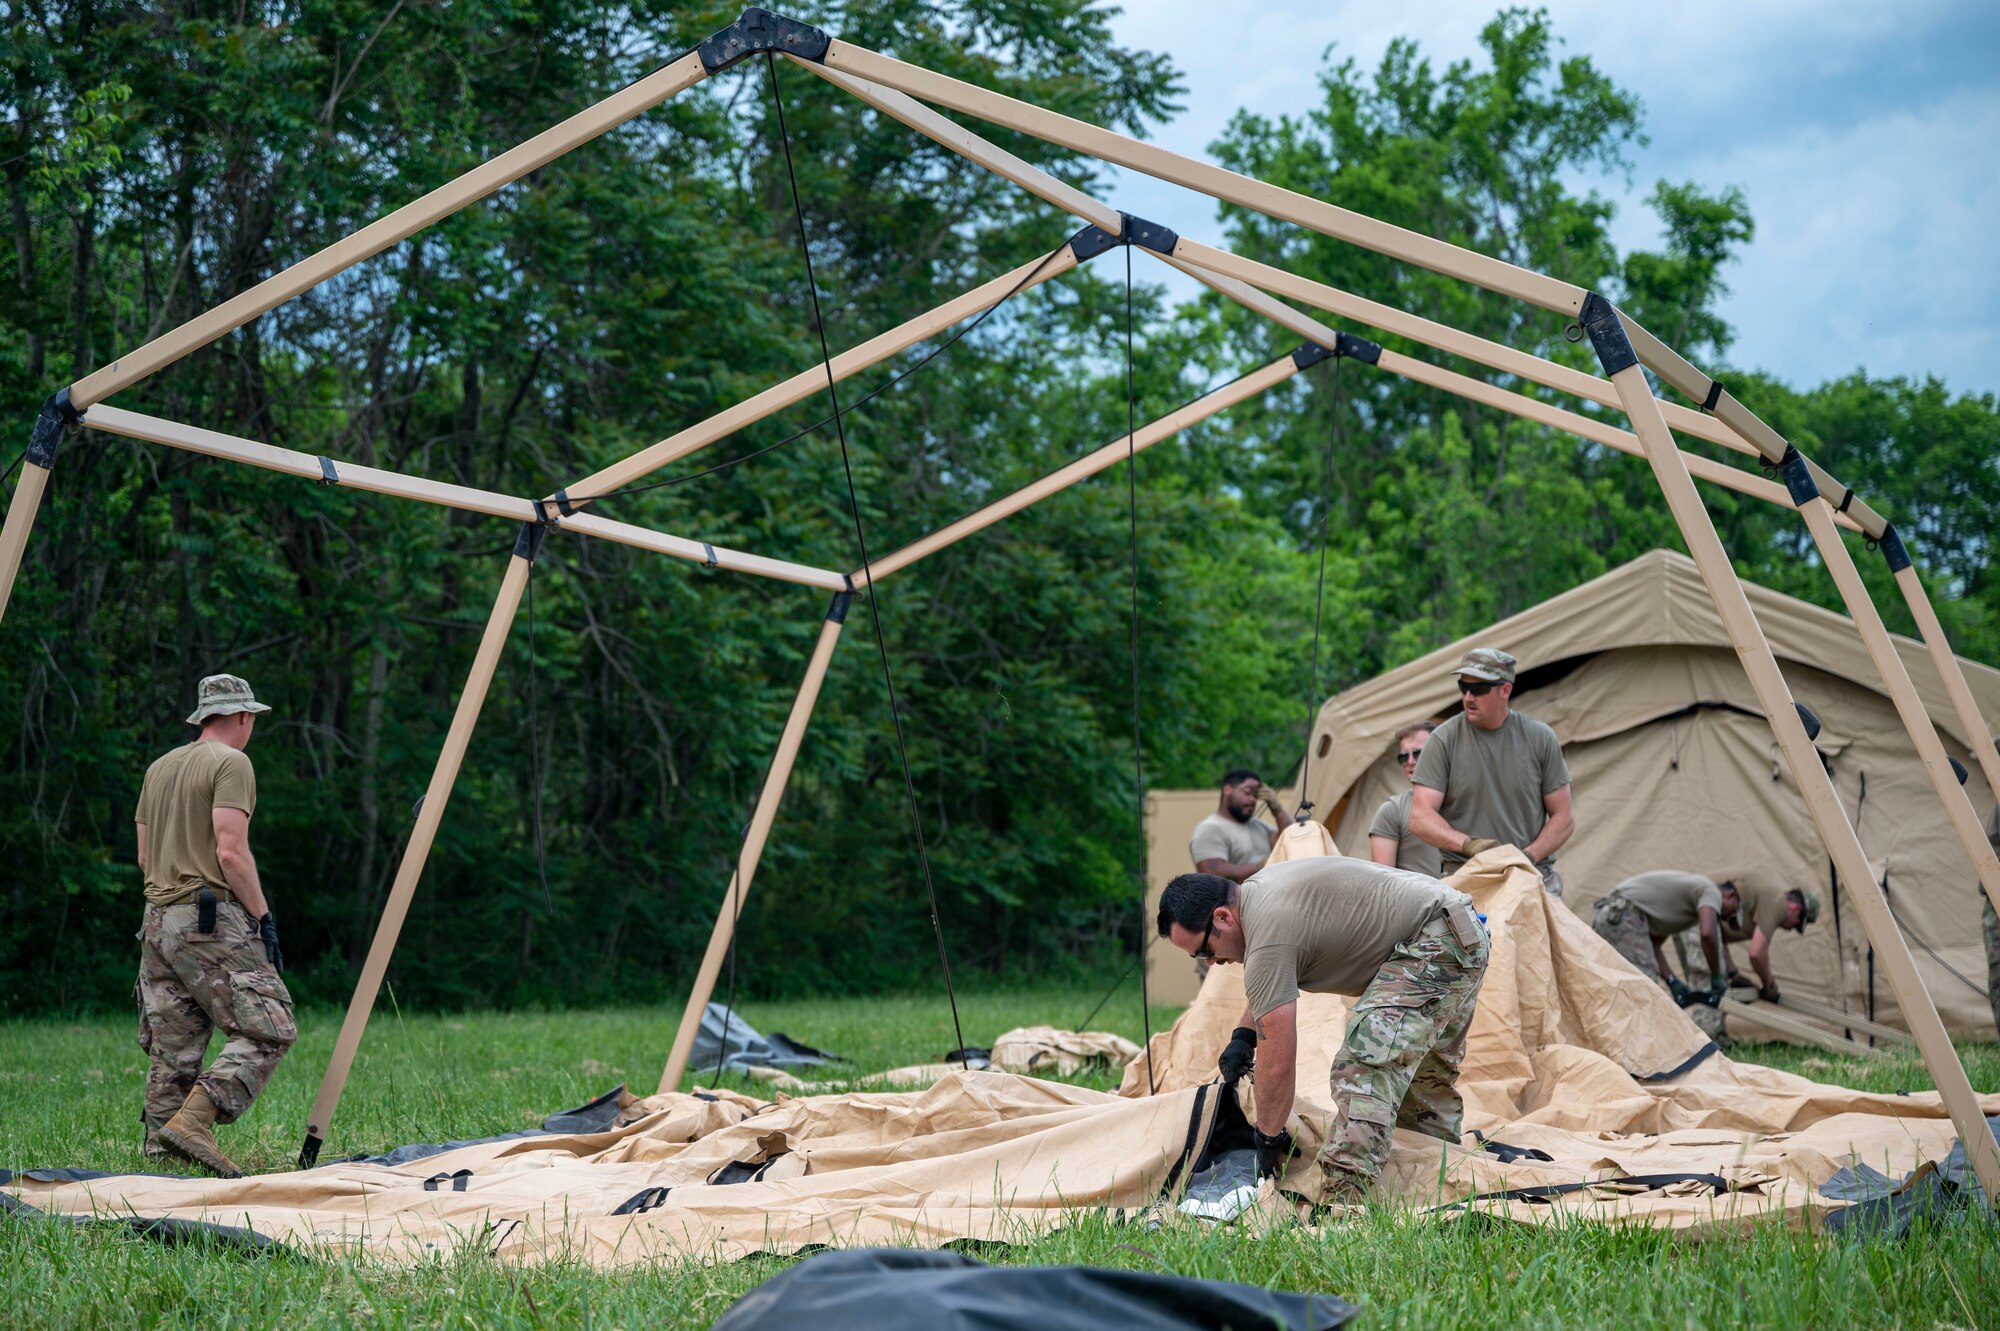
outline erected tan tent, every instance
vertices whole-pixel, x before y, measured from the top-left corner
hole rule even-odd
[[[1670,867],[1815,890],[1822,896],[1822,917],[1802,936],[1786,934],[1772,949],[1782,991],[1857,1015],[1903,1024],[1842,886],[1838,894],[1826,853],[1692,560],[1658,549],[1590,582],[1331,698],[1318,713],[1308,792],[1347,852],[1366,855],[1367,831],[1378,805],[1406,781],[1391,752],[1394,732],[1409,721],[1442,718],[1458,710],[1452,667],[1471,645],[1500,646],[1522,663],[1515,705],[1555,728],[1572,773],[1579,831],[1560,855],[1570,908],[1588,918],[1594,901],[1631,873]],[[1995,1034],[1984,990],[1977,880],[1850,619],[1747,582],[1745,587],[1794,695],[1823,721],[1817,745],[1916,954],[1917,965],[1948,1027],[1962,1037]],[[1967,789],[1981,810],[1994,802],[1967,734],[1935,674],[1921,669],[1923,646],[1898,637],[1901,652],[1947,751],[1972,771]],[[2000,671],[1962,660],[1963,672],[1987,715],[2000,706]]]

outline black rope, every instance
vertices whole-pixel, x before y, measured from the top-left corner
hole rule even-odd
[[[1307,701],[1305,732],[1305,748],[1300,777],[1299,795],[1302,812],[1309,787],[1308,777],[1314,748],[1313,736],[1320,699],[1321,642],[1324,599],[1324,579],[1332,503],[1334,457],[1340,434],[1341,372],[1343,358],[1335,357],[1332,379],[1332,402],[1331,421],[1323,473],[1322,510],[1319,538],[1318,577],[1316,595],[1312,672]]]
[[[809,289],[843,467],[871,613],[912,824],[914,828],[940,962],[952,1016],[957,1049],[966,1047],[956,1003],[933,877],[886,644],[878,591],[874,585],[847,441],[824,318],[811,259],[809,238],[798,187],[779,81],[772,55],[766,52],[766,64],[777,117]]]
[[[546,874],[542,800],[543,795],[539,756],[538,698],[534,592],[537,558],[530,558],[528,566],[526,585],[530,729],[529,739],[533,820],[533,838],[538,872],[545,899],[545,906],[551,919],[554,914],[552,895]]]
[[[24,449],[13,460],[4,471],[0,471],[0,483],[4,483],[20,465],[25,458],[28,450]]]
[[[1135,957],[1125,970],[1099,1000],[1087,1016],[1073,1028],[1079,1031],[1086,1030],[1090,1022],[1138,967],[1143,957]]]
[[[1128,423],[1128,492],[1130,609],[1129,634],[1138,843],[1137,874],[1141,907],[1136,962],[1140,967],[1140,989],[1144,1043],[1149,1095],[1157,1091],[1151,1059],[1149,994],[1143,963],[1147,949],[1146,892],[1145,780],[1143,770],[1141,692],[1139,653],[1139,556],[1136,499],[1136,393],[1134,377],[1134,328],[1131,244],[1125,245],[1126,317],[1125,339]]]
[[[990,316],[1033,282],[1067,245],[1046,253],[1040,261],[997,301],[990,305],[968,324],[915,362],[847,406],[844,413],[848,415],[929,364],[975,330]],[[574,504],[630,495],[697,480],[759,457],[816,432],[836,420],[828,416],[780,440],[744,455],[686,475],[621,488],[597,495],[569,496],[569,502]]]

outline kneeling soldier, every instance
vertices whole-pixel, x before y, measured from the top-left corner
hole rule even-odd
[[[1246,1011],[1218,1063],[1223,1079],[1232,1084],[1258,1063],[1255,1127],[1259,1175],[1278,1178],[1293,1147],[1286,1127],[1295,1099],[1298,995],[1302,990],[1356,998],[1329,1078],[1334,1116],[1320,1158],[1331,1202],[1359,1202],[1372,1187],[1389,1157],[1394,1126],[1402,1126],[1456,1144],[1462,1133],[1463,1104],[1455,1087],[1468,1029],[1489,956],[1489,939],[1468,898],[1430,877],[1346,857],[1315,857],[1269,865],[1239,886],[1209,873],[1173,878],[1161,896],[1157,932],[1196,958],[1245,965]]]
[[[147,1155],[182,1155],[228,1178],[242,1172],[217,1145],[211,1128],[234,1121],[247,1111],[296,1037],[291,998],[278,973],[283,965],[275,926],[246,836],[256,799],[254,770],[245,752],[258,713],[267,711],[240,677],[219,674],[201,680],[197,708],[187,721],[200,727],[198,738],[153,762],[146,774],[136,812],[138,856],[147,896],[138,984],[139,1042],[150,1058],[143,1115]],[[205,1072],[201,1066],[211,1032],[219,1027],[227,1041]]]

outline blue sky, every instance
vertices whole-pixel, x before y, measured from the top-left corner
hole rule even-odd
[[[1875,375],[1939,375],[1954,392],[2000,393],[2000,4],[1945,0],[1860,4],[1845,0],[1679,0],[1670,6],[1551,0],[1547,5],[1564,54],[1583,54],[1644,104],[1649,147],[1634,150],[1631,181],[1605,176],[1590,183],[1620,204],[1615,236],[1622,248],[1657,244],[1657,224],[1642,200],[1660,178],[1745,189],[1758,235],[1729,270],[1724,313],[1737,332],[1731,360],[1807,386],[1862,368]],[[1168,54],[1185,75],[1187,108],[1155,138],[1175,150],[1201,157],[1238,107],[1275,117],[1312,106],[1326,46],[1372,70],[1391,38],[1412,35],[1437,65],[1478,56],[1477,34],[1499,5],[1440,0],[1406,7],[1341,0],[1272,0],[1239,8],[1206,0],[1129,0],[1113,29],[1122,43]],[[1222,243],[1212,202],[1128,172],[1111,195],[1116,205],[1211,243]]]

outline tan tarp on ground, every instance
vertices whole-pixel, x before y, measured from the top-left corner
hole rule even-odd
[[[1593,902],[1629,874],[1666,866],[1828,891],[1829,862],[1691,560],[1657,550],[1584,585],[1330,699],[1318,714],[1309,795],[1343,847],[1365,854],[1367,827],[1381,801],[1406,783],[1390,751],[1399,726],[1457,710],[1450,669],[1469,645],[1496,645],[1517,655],[1525,672],[1575,662],[1567,676],[1519,692],[1516,705],[1555,728],[1573,774],[1578,833],[1560,855],[1570,909],[1587,918]],[[1890,900],[1910,931],[1918,969],[1952,1032],[1990,1039],[1995,1033],[1984,992],[1976,878],[1850,620],[1768,589],[1745,586],[1794,694],[1823,720],[1821,747],[1868,856],[1886,871]],[[1865,1017],[1869,1006],[1868,945],[1853,913],[1846,913],[1837,946],[1830,899],[1817,927],[1779,941],[1772,956],[1782,989]],[[1968,790],[1983,819],[1993,800],[1922,645],[1899,637],[1896,644],[1948,751],[1973,771]],[[1986,718],[2000,725],[2000,672],[1967,660],[1963,668]],[[1904,1024],[1880,976],[1874,986],[1877,1019]]]
[[[1086,1208],[1142,1214],[1213,1121],[1214,1089],[1202,1086],[1242,1002],[1239,975],[1222,966],[1199,1003],[1156,1042],[1162,1093],[1120,1096],[999,1072],[952,1072],[927,1092],[710,1100],[674,1093],[631,1103],[627,1125],[596,1135],[536,1137],[474,1146],[397,1167],[349,1164],[234,1181],[124,1176],[69,1184],[16,1177],[6,1190],[45,1211],[170,1218],[249,1227],[277,1239],[413,1262],[469,1247],[521,1262],[570,1255],[602,1267],[683,1257],[719,1259],[821,1243],[941,1243],[960,1238],[1013,1240],[1052,1228]],[[1563,1210],[1688,1228],[1759,1215],[1797,1220],[1823,1208],[1811,1186],[1856,1158],[1896,1175],[1947,1153],[1954,1133],[1933,1095],[1871,1096],[1712,1056],[1668,1086],[1634,1080],[1682,1064],[1704,1041],[1680,1011],[1543,891],[1531,869],[1513,852],[1494,852],[1457,879],[1489,916],[1495,956],[1471,1033],[1464,1075],[1469,1127],[1555,1156],[1554,1164],[1516,1164],[1399,1133],[1386,1191],[1415,1205],[1437,1205],[1496,1189],[1659,1172],[1722,1173],[1742,1188],[1723,1196],[1588,1194],[1568,1199]],[[1309,996],[1301,1012],[1300,1087],[1305,1102],[1323,1085],[1340,1036],[1341,1000]],[[1323,1111],[1306,1102],[1296,1131],[1309,1148],[1320,1137]],[[708,1183],[730,1165],[762,1168],[755,1182]],[[1538,1221],[1559,1213],[1548,1206],[1481,1202]],[[1299,1162],[1287,1185],[1311,1196],[1316,1171]]]

